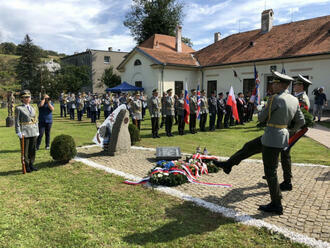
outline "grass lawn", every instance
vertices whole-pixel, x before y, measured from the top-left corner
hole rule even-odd
[[[146,247],[306,247],[300,244],[293,243],[279,234],[270,234],[267,230],[250,227],[236,223],[231,220],[189,203],[140,186],[135,187],[123,184],[123,178],[105,173],[76,162],[71,162],[65,165],[59,165],[51,159],[49,152],[43,148],[37,152],[36,165],[40,171],[22,175],[21,172],[19,142],[14,132],[14,128],[5,128],[6,110],[0,109],[0,216],[0,247]],[[95,126],[86,121],[80,123],[66,119],[60,119],[58,115],[58,105],[54,105],[56,109],[54,124],[52,128],[52,138],[60,134],[69,134],[73,136],[78,146],[90,144],[95,131]],[[202,137],[207,136],[210,142],[214,139],[215,134],[221,135],[224,130],[214,133],[199,134],[194,137],[187,135],[186,145],[196,139],[202,143]],[[148,130],[143,130],[143,139],[140,144],[150,146],[154,145],[155,140],[146,138],[149,134]],[[227,155],[233,148],[241,146],[233,139],[229,148],[224,148],[220,155]],[[181,143],[182,136],[171,139],[167,138],[157,139],[161,143],[172,142],[177,138],[177,144]],[[253,133],[248,132],[244,137],[248,140]],[[191,151],[192,147],[184,145],[184,150]],[[217,143],[224,146],[227,139]],[[146,128],[149,121],[145,121],[143,128]],[[211,146],[207,145],[211,152],[215,152]],[[232,134],[236,130],[227,130]]]

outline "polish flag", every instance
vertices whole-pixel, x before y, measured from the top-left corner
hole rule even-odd
[[[232,110],[232,114],[235,120],[240,121],[239,118],[238,112],[237,109],[237,105],[234,92],[233,87],[231,86],[228,97],[227,102],[226,104],[230,106],[231,106]]]

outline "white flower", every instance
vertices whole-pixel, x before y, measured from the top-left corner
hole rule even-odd
[[[164,176],[162,175],[164,174],[159,173],[157,175],[159,178]]]
[[[164,173],[164,176],[169,176],[169,173]]]

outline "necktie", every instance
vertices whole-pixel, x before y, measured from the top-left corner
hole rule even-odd
[[[31,115],[31,108],[28,104],[27,107],[27,108]]]

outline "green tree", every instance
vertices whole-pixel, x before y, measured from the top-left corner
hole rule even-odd
[[[176,0],[133,0],[130,12],[126,14],[124,25],[129,28],[132,35],[139,45],[141,43],[147,39],[155,33],[168,35],[175,36],[175,30],[177,25],[182,23],[183,15],[183,3],[179,2]]]
[[[116,86],[120,84],[121,82],[121,77],[119,75],[115,74],[113,70],[113,66],[108,67],[110,68],[105,69],[101,79],[102,84],[100,85],[104,84],[108,87],[111,88]]]
[[[56,85],[54,85],[55,89],[54,90],[58,92],[64,91],[71,92],[78,92],[82,87],[86,87],[91,85],[92,84],[91,77],[91,73],[90,69],[86,66],[78,66],[66,64],[61,64],[61,68],[57,74],[56,75]]]
[[[12,55],[16,54],[16,45],[14,43],[10,42],[4,42],[0,44],[0,53],[7,54],[12,54]]]
[[[31,87],[36,88],[32,86],[37,82],[35,82],[37,78],[38,67],[41,62],[40,57],[39,48],[33,44],[31,39],[28,34],[25,37],[23,42],[17,47],[17,51],[21,56],[19,60],[18,64],[16,68],[17,78],[23,90]],[[30,92],[35,95],[35,94],[39,92]]]

